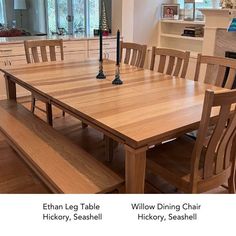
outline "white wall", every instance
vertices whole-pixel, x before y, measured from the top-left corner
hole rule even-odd
[[[118,29],[122,32],[122,0],[112,0],[112,34],[115,34],[116,33]]]
[[[113,29],[120,28],[125,41],[137,42],[138,43],[147,44],[148,46],[157,45],[158,35],[158,22],[160,18],[161,8],[161,4],[165,2],[166,4],[169,0],[146,0],[148,1],[140,0],[113,0],[112,3],[113,4],[112,9],[113,9],[112,13]]]

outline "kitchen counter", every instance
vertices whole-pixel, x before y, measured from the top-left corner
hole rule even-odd
[[[11,37],[0,37],[0,44],[10,44],[21,43],[26,40],[37,40],[54,39],[62,39],[66,41],[73,41],[82,40],[80,41],[87,40],[97,40],[100,38],[97,36],[85,36],[87,37],[81,36],[75,36],[77,35],[70,36],[72,35],[61,36],[55,35],[57,36],[29,36]],[[117,37],[115,36],[112,35],[108,36],[104,36],[104,39],[114,39]]]

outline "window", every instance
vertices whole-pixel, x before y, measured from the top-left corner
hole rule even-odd
[[[0,0],[0,24],[5,24],[5,18],[6,20],[5,13],[5,4],[4,0]]]
[[[214,8],[219,7],[220,3],[220,0],[195,0],[195,9],[196,7],[195,19],[203,19],[203,15],[202,15],[201,11],[197,10],[203,8]],[[179,5],[180,3],[180,8],[183,9],[184,9],[184,0],[178,0]]]
[[[58,31],[58,29],[63,31],[67,34],[73,35],[71,34],[86,35],[93,34],[93,30],[96,28],[99,28],[99,6],[100,8],[99,0],[47,0],[47,5],[48,33],[52,34]]]
[[[196,8],[213,8],[220,4],[220,0],[196,0]],[[178,0],[179,5],[180,3],[180,8],[183,9],[184,9],[184,0]]]

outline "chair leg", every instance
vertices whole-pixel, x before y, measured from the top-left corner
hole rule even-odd
[[[65,111],[62,111],[62,116],[65,117]]]
[[[113,144],[113,140],[110,138],[106,136],[104,137],[105,139],[105,155],[107,162],[112,162],[114,154]]]
[[[236,193],[236,184],[235,177],[233,177],[231,176],[228,181],[228,189],[229,193],[234,193],[232,194]]]
[[[34,96],[32,96],[31,103],[31,111],[34,115],[35,108],[36,100]]]
[[[84,129],[88,127],[88,125],[86,123],[82,122],[82,128]]]
[[[46,109],[47,121],[50,126],[53,126],[52,111],[52,105],[50,103],[46,103]]]

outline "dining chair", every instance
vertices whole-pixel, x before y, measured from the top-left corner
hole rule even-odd
[[[206,70],[205,75],[202,82],[220,87],[230,89],[234,88],[233,87],[236,76],[236,60],[234,59],[226,58],[222,57],[210,56],[199,54],[198,55],[194,80],[199,82],[199,78],[202,76],[201,71],[202,68],[205,64]],[[197,134],[196,135],[197,131],[192,132],[188,133],[189,136],[195,139],[196,139]],[[208,131],[209,135],[213,132],[212,127],[210,127]]]
[[[206,71],[204,79],[204,83],[206,83],[214,85],[220,87],[224,87],[230,89],[232,89],[236,75],[236,60],[228,58],[212,56],[208,56],[200,54],[198,54],[197,62],[194,80],[198,81],[200,76],[200,72],[203,65],[207,66],[206,67]]]
[[[158,66],[157,70],[158,72],[183,78],[185,78],[187,72],[189,61],[190,56],[190,52],[188,51],[183,52],[183,51],[165,48],[159,48],[153,47],[152,50],[150,69],[150,70],[154,70],[155,68],[156,60],[158,56],[159,58]]]
[[[57,56],[59,56],[60,60],[64,60],[63,44],[63,40],[59,40],[28,40],[24,41],[24,46],[25,50],[26,60],[28,64],[33,63],[46,62],[51,61],[55,61],[57,60]],[[34,113],[36,108],[46,113],[47,117],[47,120],[50,125],[52,125],[52,108],[50,103],[37,95],[33,94],[32,93],[31,108],[32,113]],[[36,101],[38,100],[46,104],[46,110],[41,109],[41,108],[36,106]],[[63,110],[63,116],[65,116],[65,112]],[[57,53],[57,49],[59,49],[59,53]]]
[[[196,141],[186,136],[182,136],[174,141],[163,144],[151,149],[147,152],[147,169],[153,173],[157,174],[182,191],[188,193],[199,193],[208,191],[224,184],[228,181],[229,191],[231,193],[235,193],[235,170],[236,148],[236,91],[218,92],[207,90],[205,96],[202,115]],[[205,146],[205,139],[211,122],[210,121],[211,113],[213,109],[218,112],[219,108],[219,115],[214,120],[216,124],[207,146]]]
[[[147,47],[146,45],[142,45],[135,43],[125,42],[121,41],[120,61],[122,61],[123,60],[125,64],[127,64],[141,68],[145,67],[144,66],[145,59],[146,55]],[[126,55],[123,55],[124,54]]]

